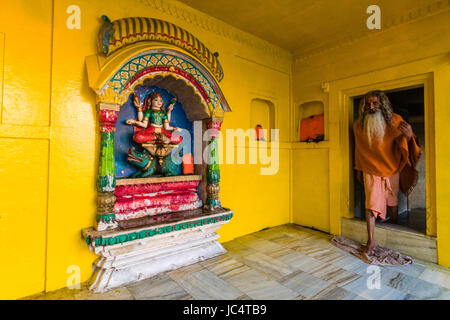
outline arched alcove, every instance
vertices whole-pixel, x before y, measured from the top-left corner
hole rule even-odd
[[[189,121],[201,120],[206,119],[210,117],[210,115],[204,107],[201,96],[197,94],[191,86],[187,85],[185,81],[176,78],[171,74],[164,76],[158,75],[153,78],[148,78],[143,81],[143,85],[148,86],[156,86],[166,90],[170,93],[176,96],[177,100],[179,101],[183,108]]]
[[[271,129],[275,129],[275,118],[276,112],[274,103],[268,100],[259,98],[254,98],[256,99],[252,99],[250,107],[250,128],[255,129],[258,124],[266,131],[264,139],[269,142],[271,138]],[[254,137],[256,140],[256,129],[254,133]]]
[[[303,103],[297,106],[295,110],[295,141],[300,141],[301,125],[302,120],[306,119],[312,116],[323,115],[325,111],[324,108],[324,103],[321,101],[315,100],[317,101],[311,101]],[[327,137],[324,138],[327,140]]]

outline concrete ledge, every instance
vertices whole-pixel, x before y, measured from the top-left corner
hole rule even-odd
[[[376,224],[375,229],[375,241],[377,245],[400,251],[402,253],[418,259],[434,263],[437,263],[437,251],[436,238],[423,234],[403,226],[391,225],[387,223],[385,224]],[[365,221],[355,218],[342,218],[341,223],[341,234],[345,237],[363,244],[367,243],[367,230]]]

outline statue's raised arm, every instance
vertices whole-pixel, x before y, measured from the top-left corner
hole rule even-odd
[[[126,120],[126,124],[131,125],[135,125],[143,128],[147,128],[148,122],[148,118],[145,118],[143,112],[143,104],[140,100],[138,96],[135,94],[133,94],[133,103],[137,110],[137,118],[135,119],[130,119]]]
[[[172,98],[168,107],[167,108],[166,113],[167,117],[167,121],[164,121],[164,129],[168,131],[181,131],[181,129],[176,127],[172,127],[171,124],[171,115],[173,108],[177,101],[176,98]]]

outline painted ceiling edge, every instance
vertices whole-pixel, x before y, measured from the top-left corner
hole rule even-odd
[[[193,87],[197,87],[201,92],[204,86],[209,93],[213,94],[203,99],[213,115],[223,117],[223,113],[231,111],[219,85],[224,76],[222,68],[218,60],[218,52],[213,54],[201,41],[185,30],[171,23],[156,19],[139,17],[120,19],[112,22],[104,14],[102,18],[104,22],[98,35],[98,46],[99,54],[87,57],[86,62],[90,87],[100,96],[107,96],[108,101],[119,104],[123,104],[126,98],[122,93],[122,88],[128,88],[124,94],[130,90],[129,82],[136,82],[135,74],[149,68],[150,62],[146,65],[141,65],[139,70],[134,70],[124,79],[120,79],[124,85],[115,82],[116,86],[112,86],[114,78],[118,75],[118,70],[134,59],[157,52],[175,57],[179,67],[165,63],[160,67],[153,66],[153,72],[178,74],[179,78],[193,83]],[[203,83],[198,84],[192,76],[190,70],[194,70],[194,75]],[[188,65],[192,68],[185,72]],[[114,99],[112,95],[119,95]]]

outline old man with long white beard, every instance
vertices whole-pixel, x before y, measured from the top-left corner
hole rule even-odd
[[[392,223],[397,223],[398,207],[398,192],[400,188],[405,195],[409,194],[417,181],[418,173],[415,168],[421,153],[420,147],[410,125],[402,119],[400,115],[394,113],[388,98],[382,91],[371,91],[364,96],[361,102],[359,110],[359,117],[354,123],[355,147],[355,168],[358,174],[358,178],[364,185],[366,200],[365,204],[368,239],[366,246],[366,253],[370,255],[375,246],[374,235],[375,223],[377,216],[386,221],[386,211],[388,211]]]

